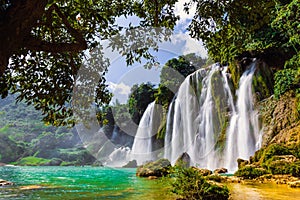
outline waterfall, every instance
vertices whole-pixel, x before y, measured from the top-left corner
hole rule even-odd
[[[237,96],[236,109],[233,110],[231,115],[230,124],[227,131],[227,137],[225,153],[225,167],[230,171],[235,171],[237,168],[237,164],[236,160],[239,158],[244,159],[249,159],[249,156],[253,155],[256,150],[260,147],[260,136],[258,112],[255,110],[254,106],[252,88],[252,81],[255,70],[255,62],[253,62],[248,70],[245,71],[241,77],[239,83],[239,88],[237,92]]]
[[[177,98],[170,105],[168,114],[165,140],[165,144],[168,143],[168,146],[165,145],[165,153],[164,157],[170,160],[173,165],[175,163],[177,158],[185,152],[189,154],[192,160],[193,164],[208,168],[214,168],[218,163],[219,158],[216,154],[215,146],[221,129],[217,125],[222,124],[223,120],[218,118],[216,110],[220,106],[228,107],[227,102],[224,104],[222,99],[227,99],[229,89],[226,90],[223,83],[222,76],[223,72],[218,64],[214,64],[210,69],[201,69],[188,76],[181,85],[178,91]],[[219,89],[214,91],[213,87],[220,87]],[[217,105],[218,103],[223,105]]]
[[[227,167],[229,171],[234,171],[237,167],[237,158],[247,159],[252,155],[259,146],[260,131],[259,126],[258,113],[254,107],[252,89],[252,80],[255,70],[255,61],[244,73],[241,77],[235,103],[231,89],[226,67],[221,68],[218,64],[214,64],[210,68],[198,70],[186,78],[179,88],[177,96],[170,104],[167,116],[167,125],[166,129],[164,157],[170,160],[172,164],[186,151],[191,157],[192,164],[203,168],[214,169],[220,167]]]
[[[156,154],[154,149],[153,148],[153,142],[154,138],[157,133],[160,122],[160,111],[162,111],[158,109],[158,105],[153,102],[148,105],[140,121],[136,135],[133,144],[131,154],[131,158],[132,160],[136,160],[138,165],[140,165],[146,162],[147,161],[155,160],[156,158]]]
[[[173,125],[173,121],[174,109],[176,96],[175,96],[169,106],[168,112],[167,114],[166,131],[164,141],[164,154],[165,158],[171,160],[171,147],[172,135]]]
[[[158,159],[158,155],[163,153],[165,158],[169,159],[173,165],[180,156],[184,153],[188,153],[191,159],[191,165],[212,170],[221,167],[226,167],[231,173],[237,169],[237,158],[248,159],[260,147],[261,135],[258,113],[254,106],[252,87],[252,82],[255,70],[256,63],[254,61],[242,75],[239,82],[239,86],[235,97],[233,94],[227,67],[221,67],[218,63],[204,69],[200,69],[186,77],[169,106],[167,117],[163,152],[157,150],[156,135],[161,124],[162,111],[160,106],[154,102],[150,103],[142,116],[131,150],[127,147],[123,147],[115,148],[109,157],[109,161],[115,165],[125,164],[131,160],[136,160],[139,166],[147,161]],[[113,140],[116,136],[113,134]]]

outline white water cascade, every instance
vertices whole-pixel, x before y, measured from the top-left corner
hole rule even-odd
[[[237,167],[237,158],[247,159],[252,155],[259,146],[259,133],[260,135],[258,114],[253,105],[252,84],[252,80],[255,69],[255,61],[250,67],[241,77],[237,94],[237,101],[235,106],[234,99],[226,72],[227,68],[222,68],[216,64],[207,69],[201,69],[188,76],[179,88],[176,99],[172,101],[168,110],[165,140],[165,146],[164,157],[170,160],[173,165],[184,152],[187,152],[191,158],[192,164],[204,168],[213,169],[226,166],[229,171],[234,171]],[[229,127],[223,127],[227,120],[230,123]]]
[[[216,64],[209,69],[201,69],[188,76],[179,88],[176,100],[170,104],[167,121],[167,124],[165,140],[165,153],[164,157],[170,160],[173,165],[176,162],[177,158],[185,152],[187,152],[191,158],[192,164],[196,164],[202,167],[213,168],[217,166],[218,162],[218,158],[216,154],[215,145],[219,136],[215,123],[216,119],[220,124],[220,122],[216,115],[216,99],[213,98],[213,93],[219,93],[214,95],[221,99],[227,99],[228,91],[224,88],[222,80],[220,65]],[[213,91],[213,79],[222,83],[217,86],[222,86],[217,90]],[[226,102],[226,107],[228,106]]]
[[[139,125],[133,144],[131,154],[131,160],[136,160],[138,165],[140,165],[148,161],[155,160],[156,158],[156,154],[153,148],[152,149],[153,143],[153,138],[157,133],[158,127],[160,123],[160,111],[157,107],[158,105],[153,102],[148,105],[148,106],[143,115],[140,121]]]
[[[239,84],[239,88],[237,92],[237,96],[236,109],[233,109],[230,121],[230,124],[227,131],[227,137],[225,153],[225,161],[224,166],[231,171],[235,171],[237,168],[237,158],[245,159],[249,159],[249,156],[253,155],[255,151],[260,148],[260,139],[261,131],[259,128],[259,122],[258,113],[254,106],[252,90],[252,81],[255,70],[255,62],[253,62],[248,70],[246,70],[240,79]]]

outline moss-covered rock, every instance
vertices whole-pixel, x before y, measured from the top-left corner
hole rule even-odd
[[[182,167],[184,168],[188,168],[190,165],[191,159],[188,153],[185,152],[176,160],[175,165],[176,166]]]
[[[196,171],[203,176],[208,176],[212,174],[212,171],[208,169],[193,167],[191,168]]]
[[[253,179],[259,177],[268,173],[266,169],[259,167],[251,165],[247,165],[245,166],[244,166],[238,169],[239,170],[235,172],[234,175],[238,177],[242,177],[246,179]]]
[[[169,172],[169,168],[170,170],[171,165],[170,161],[166,159],[161,159],[153,162],[149,162],[145,164],[138,167],[137,170],[136,175],[140,177],[145,177],[154,176],[159,177],[166,176]]]

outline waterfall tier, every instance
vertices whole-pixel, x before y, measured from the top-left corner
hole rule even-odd
[[[164,157],[169,159],[173,165],[179,156],[186,152],[190,155],[193,165],[203,168],[213,169],[226,166],[230,171],[234,171],[237,167],[236,160],[239,158],[247,159],[252,155],[258,147],[259,135],[260,134],[258,116],[253,104],[252,85],[252,78],[255,71],[255,62],[250,67],[242,76],[239,83],[239,87],[236,98],[237,98],[236,105],[234,102],[234,96],[231,90],[230,82],[226,73],[227,68],[221,68],[217,63],[208,69],[201,69],[188,76],[179,88],[177,96],[170,104],[167,116],[167,123],[165,139],[165,146]]]

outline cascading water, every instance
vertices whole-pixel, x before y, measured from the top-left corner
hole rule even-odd
[[[181,85],[176,96],[172,101],[168,109],[164,145],[164,157],[170,160],[173,165],[184,152],[188,153],[191,159],[191,164],[203,168],[213,169],[226,166],[225,167],[231,172],[237,169],[237,158],[248,159],[260,146],[260,140],[261,132],[259,128],[258,112],[254,108],[252,89],[252,81],[255,70],[255,62],[253,62],[241,77],[235,103],[228,76],[226,67],[221,67],[216,63],[209,68],[201,69],[188,76]],[[156,133],[157,134],[162,112],[158,109],[158,105],[153,102],[149,104],[142,117],[133,143],[132,150],[124,147],[116,148],[109,157],[110,162],[116,164],[115,160],[119,160],[118,165],[125,164],[130,160],[136,160],[138,165],[140,165],[147,161],[158,159],[158,154],[153,147]]]
[[[230,171],[235,171],[237,168],[237,164],[236,160],[239,158],[244,159],[249,159],[249,156],[253,155],[256,150],[260,147],[260,136],[258,112],[255,110],[254,106],[252,90],[252,81],[255,70],[255,62],[253,62],[248,70],[246,70],[240,79],[239,84],[239,88],[237,92],[237,98],[236,109],[233,109],[230,121],[230,124],[227,131],[227,137],[225,153],[225,167]]]
[[[237,97],[237,101],[235,106],[226,68],[221,69],[219,65],[215,64],[208,69],[201,69],[188,76],[179,88],[176,100],[173,100],[170,105],[167,117],[167,123],[165,139],[165,152],[164,157],[170,160],[172,164],[185,152],[189,154],[193,164],[203,168],[214,169],[220,167],[226,166],[229,171],[234,171],[237,166],[236,162],[237,158],[241,158],[248,159],[255,151],[259,145],[259,133],[260,135],[258,115],[253,105],[252,84],[252,79],[255,69],[255,64],[254,62],[246,72],[241,76]],[[226,128],[227,120],[230,125]]]
[[[187,152],[191,158],[193,163],[201,166],[202,167],[212,168],[216,166],[218,162],[218,157],[216,153],[215,145],[220,134],[219,127],[215,126],[223,123],[224,119],[219,119],[215,111],[218,107],[223,106],[228,107],[227,102],[225,106],[221,103],[222,99],[226,98],[226,91],[223,86],[222,77],[219,64],[215,64],[209,69],[201,69],[188,76],[179,88],[176,100],[170,104],[167,121],[166,135],[165,138],[165,153],[164,157],[170,160],[173,165],[177,158],[185,152]],[[222,88],[213,92],[213,86],[219,86]]]
[[[158,127],[160,123],[160,110],[156,107],[159,106],[154,103],[156,102],[151,102],[148,106],[143,115],[140,121],[139,125],[133,144],[131,154],[131,158],[132,160],[136,160],[138,165],[140,165],[147,161],[155,160],[156,156],[153,147],[153,138],[157,133]]]

